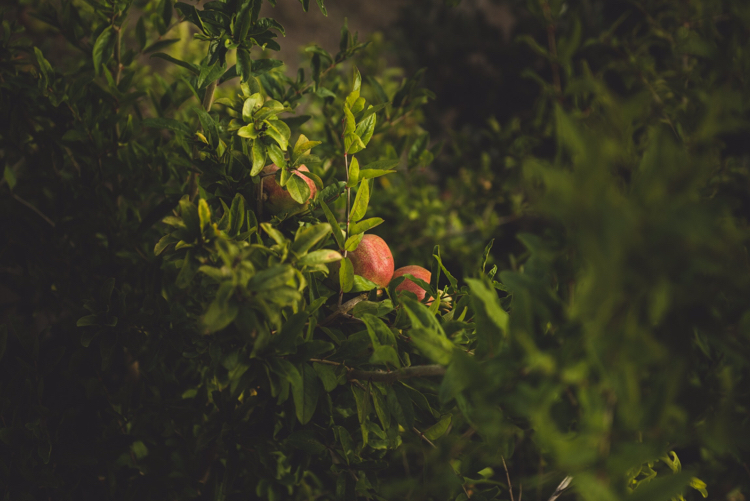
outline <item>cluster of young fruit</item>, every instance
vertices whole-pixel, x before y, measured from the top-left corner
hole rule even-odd
[[[393,256],[387,243],[379,236],[372,234],[365,234],[355,251],[349,252],[347,256],[352,262],[354,273],[374,283],[382,288],[387,287],[392,280],[405,275],[409,275],[429,283],[431,279],[431,272],[421,266],[409,265],[395,269]],[[264,168],[264,174],[270,175],[263,181],[264,205],[272,212],[277,213],[290,210],[301,206],[293,200],[289,192],[279,185],[273,175],[279,168],[272,163]],[[408,291],[416,295],[418,300],[422,301],[426,294],[425,290],[407,277],[403,282],[396,287],[396,291]],[[313,200],[317,191],[313,181],[301,172],[308,172],[306,165],[302,165],[292,174],[298,176],[306,182],[310,189],[310,196],[308,201]]]

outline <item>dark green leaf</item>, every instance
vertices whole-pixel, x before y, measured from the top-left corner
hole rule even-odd
[[[142,51],[143,54],[147,54],[161,50],[166,48],[180,41],[180,38],[160,40],[155,42],[147,47]]]
[[[292,392],[297,418],[301,424],[305,424],[311,420],[316,410],[320,389],[317,373],[308,363],[304,363],[300,366],[301,372],[299,379],[293,378],[290,382],[292,386]]]
[[[325,201],[321,200],[320,204],[323,210],[327,220],[331,227],[332,233],[340,250],[344,248],[344,236],[342,231],[339,225],[330,209],[327,205]]]
[[[104,64],[111,58],[114,47],[116,38],[118,35],[112,26],[109,26],[103,30],[97,38],[94,44],[92,53],[94,69],[97,75],[101,74],[102,66]]]

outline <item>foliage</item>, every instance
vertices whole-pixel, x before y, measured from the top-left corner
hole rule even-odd
[[[742,41],[750,29],[750,10],[724,2],[632,4],[617,20],[598,2],[594,13],[559,2],[529,0],[516,45],[507,50],[540,58],[517,58],[515,70],[538,86],[522,112],[511,111],[479,132],[470,125],[444,151],[430,140],[422,109],[435,95],[422,86],[424,71],[398,81],[399,70],[380,68],[380,52],[343,27],[337,55],[311,44],[305,49],[309,64],[292,79],[267,51],[278,49],[279,22],[259,16],[262,0],[208,2],[202,6],[161,0],[140,4],[66,1],[40,5],[35,11],[79,56],[48,59],[48,31],[37,46],[24,37],[12,13],[5,13],[0,53],[3,261],[5,310],[0,335],[0,475],[8,499],[515,499],[522,485],[540,498],[559,495],[590,499],[683,499],[719,490],[722,497],[749,491],[742,461],[748,450],[747,398],[750,277],[748,254],[749,151],[738,139],[748,132],[747,54]],[[374,228],[396,249],[396,260],[416,257],[414,239],[429,244],[430,283],[414,279],[428,294],[420,304],[412,293],[395,294],[400,278],[381,291],[354,273],[347,255]],[[480,206],[487,236],[512,219],[513,248],[443,233],[447,221],[469,225]],[[278,164],[277,180],[301,206],[273,217],[263,210],[263,166]],[[304,163],[318,190],[309,206],[310,187],[291,172]],[[427,180],[435,172],[452,191],[441,199]],[[445,170],[442,158],[459,165],[458,174]]]

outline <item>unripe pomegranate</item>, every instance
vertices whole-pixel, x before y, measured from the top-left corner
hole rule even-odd
[[[288,212],[303,207],[293,199],[290,193],[276,182],[275,176],[268,176],[263,179],[264,207],[274,214],[284,212]],[[308,168],[304,165],[300,165],[297,171],[293,171],[292,175],[296,175],[306,182],[310,190],[310,197],[306,203],[313,199],[317,191],[317,189],[312,179],[300,172],[309,172]],[[280,169],[275,164],[271,164],[263,168],[263,174],[269,174],[274,173]]]

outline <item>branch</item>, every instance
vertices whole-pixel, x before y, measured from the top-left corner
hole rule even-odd
[[[560,77],[559,64],[557,60],[557,54],[555,34],[555,26],[552,19],[550,7],[548,1],[544,1],[542,4],[545,18],[547,22],[547,33],[548,43],[551,59],[551,65],[553,80],[553,84],[560,99],[561,99],[561,81]]]
[[[416,434],[420,436],[420,438],[430,445],[432,448],[436,448],[435,444],[426,437],[424,436],[423,432],[419,431],[416,427],[411,428]]]
[[[30,203],[26,201],[19,196],[12,192],[12,197],[25,206],[36,213],[38,215],[54,228],[56,224],[48,217],[42,212]]]
[[[514,498],[512,488],[512,484],[510,478],[508,469],[505,460],[503,456],[501,456],[502,461],[506,475],[506,476],[508,483],[509,493],[511,501],[514,501]]]
[[[348,371],[347,376],[349,380],[357,379],[375,382],[392,383],[401,380],[414,377],[422,377],[441,376],[445,374],[446,368],[441,365],[419,365],[417,366],[405,367],[401,369],[393,371],[368,371],[353,369]]]
[[[573,478],[570,476],[566,476],[558,486],[554,492],[547,501],[554,501],[567,489],[571,482]]]
[[[327,317],[320,323],[318,325],[322,326],[327,324],[331,322],[340,315],[345,314],[351,310],[359,303],[365,300],[369,296],[366,294],[362,294],[338,306],[336,310]]]
[[[121,61],[121,30],[118,26],[115,31],[116,35],[114,53],[116,61],[115,77],[115,81],[116,85],[119,85],[121,77],[122,64]]]
[[[343,139],[345,134],[346,127],[344,124],[344,129],[342,132],[342,137],[344,149],[345,173],[346,183],[346,228],[344,236],[344,245],[346,248],[346,240],[348,239],[350,230],[351,190],[349,183],[349,176],[348,157],[346,149],[346,143]],[[341,306],[344,292],[342,287],[339,293],[338,303],[340,308]],[[348,254],[345,247],[343,250],[343,258],[346,259]],[[345,119],[341,121],[345,122]]]

